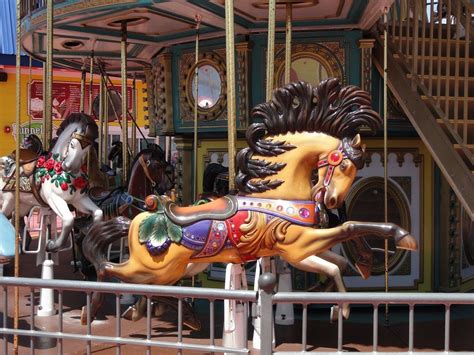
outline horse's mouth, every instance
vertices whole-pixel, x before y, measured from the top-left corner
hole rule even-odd
[[[320,203],[320,204],[324,204],[324,199],[326,191],[326,189],[327,188],[323,187],[317,191],[315,195],[314,200]]]

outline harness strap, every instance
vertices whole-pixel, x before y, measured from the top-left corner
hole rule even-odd
[[[145,175],[152,185],[152,187],[155,187],[156,185],[156,183],[152,178],[148,169],[148,167],[144,159],[143,155],[141,155],[138,160],[144,171]]]
[[[323,183],[323,186],[326,187],[330,184],[335,168],[341,164],[344,159],[349,159],[343,148],[342,141],[337,149],[332,151],[324,158],[318,161],[318,169],[324,167],[328,166]]]

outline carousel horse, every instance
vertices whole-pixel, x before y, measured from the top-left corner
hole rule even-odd
[[[20,185],[20,210],[21,216],[26,215],[32,206],[39,205],[51,208],[56,215],[62,220],[62,229],[58,239],[49,241],[45,249],[50,252],[55,252],[63,248],[73,227],[74,217],[67,204],[74,206],[80,212],[93,215],[95,223],[102,219],[102,212],[92,201],[87,194],[88,188],[88,177],[84,170],[84,161],[91,146],[98,135],[98,128],[94,120],[89,116],[83,113],[72,113],[61,124],[57,132],[58,137],[51,151],[47,156],[43,155],[35,158],[34,168],[29,177],[28,189],[23,190]],[[1,187],[3,203],[1,212],[7,216],[12,214],[14,202],[14,192],[6,191],[4,183]]]
[[[93,224],[84,242],[84,254],[95,264],[99,282],[113,276],[123,282],[168,285],[174,284],[184,276],[190,263],[243,263],[260,257],[278,255],[286,261],[304,268],[314,255],[320,255],[335,245],[370,233],[384,239],[393,238],[398,248],[412,250],[417,248],[416,240],[406,231],[397,225],[386,223],[348,221],[337,227],[325,229],[319,228],[318,202],[331,209],[341,206],[359,169],[364,166],[364,150],[358,130],[364,125],[374,131],[382,124],[379,115],[372,110],[369,94],[353,86],[341,87],[337,79],[331,78],[314,87],[302,82],[290,84],[274,91],[271,101],[257,106],[253,111],[253,117],[262,121],[248,127],[246,136],[249,147],[239,152],[237,159],[239,170],[236,179],[239,195],[228,195],[206,204],[187,207],[178,206],[164,196],[147,198],[151,212],[141,213],[131,221],[122,217]],[[110,242],[127,235],[131,257],[126,262],[118,264],[106,260],[106,247]],[[103,294],[94,293],[89,315],[93,320],[103,300]],[[318,167],[318,183],[312,187],[311,172]],[[87,317],[87,311],[84,307],[81,320],[85,324]]]
[[[43,148],[42,143],[39,137],[33,134],[29,134],[24,140],[20,146],[20,190],[24,190],[29,191],[30,187],[29,178],[32,174],[37,160],[43,152]],[[0,178],[0,186],[4,185],[0,189],[0,206],[2,206],[1,210],[7,219],[12,218],[12,213],[14,209],[14,205],[6,205],[3,207],[4,198],[8,201],[14,201],[15,179],[16,162],[15,161],[15,150],[8,156],[0,157],[0,171],[2,172]],[[20,218],[20,226],[22,230],[25,226],[24,218]],[[32,239],[28,231],[27,236],[28,242]],[[21,216],[24,216],[25,212],[23,209]]]

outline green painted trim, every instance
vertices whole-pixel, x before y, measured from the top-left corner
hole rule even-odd
[[[348,18],[352,20],[353,23],[358,23],[368,3],[368,0],[356,0],[358,1],[353,1],[351,8],[348,13]]]

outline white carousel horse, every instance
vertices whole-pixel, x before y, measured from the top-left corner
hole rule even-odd
[[[97,207],[88,196],[88,177],[83,167],[87,154],[98,134],[98,129],[94,120],[89,116],[83,113],[74,113],[62,122],[57,132],[58,136],[57,140],[48,156],[41,156],[36,160],[35,168],[29,179],[23,179],[22,182],[29,183],[20,194],[20,216],[25,216],[32,207],[38,205],[49,206],[54,213],[62,220],[62,231],[56,240],[50,240],[46,246],[48,252],[55,252],[63,248],[73,227],[74,217],[68,207],[68,203],[81,213],[92,214],[95,222],[102,220],[102,210]],[[0,198],[3,202],[1,212],[9,219],[14,209],[14,187],[8,186],[9,181],[8,177],[14,177],[14,172],[2,169],[0,185]],[[8,159],[4,156],[0,161],[5,163]]]

